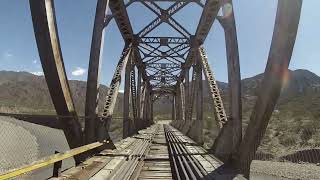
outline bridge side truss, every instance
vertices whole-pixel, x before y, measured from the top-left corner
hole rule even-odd
[[[85,126],[83,132],[80,124],[74,105],[66,75],[57,29],[53,0],[29,0],[35,36],[44,73],[52,100],[70,147],[74,148],[86,144],[107,139],[112,142],[108,133],[108,128],[110,124],[118,95],[121,81],[124,78],[123,129],[123,138],[130,136],[153,123],[153,102],[163,96],[171,96],[173,125],[192,138],[199,144],[203,144],[203,83],[208,87],[213,106],[213,114],[220,130],[211,149],[213,154],[226,162],[236,162],[238,169],[248,177],[248,169],[262,138],[280,93],[284,76],[288,68],[297,32],[302,4],[302,0],[279,0],[273,39],[262,85],[247,128],[243,138],[242,134],[241,79],[237,35],[232,0],[207,0],[204,4],[199,0],[172,1],[173,3],[169,8],[163,9],[157,5],[156,1],[132,0],[126,2],[117,0],[97,0],[97,4],[91,46],[88,74],[85,113]],[[228,74],[228,108],[226,112],[219,88],[209,63],[203,44],[216,18],[224,29],[225,34]],[[106,97],[99,97],[99,78],[105,28],[113,18],[114,19],[125,42],[125,46],[120,57]],[[172,16],[192,2],[204,8],[195,34],[191,34],[178,22]],[[126,8],[136,2],[142,4],[157,15],[155,19],[134,35]],[[152,37],[147,35],[162,23],[166,23],[180,33],[181,37]],[[99,98],[106,98],[103,113],[99,114],[98,103]],[[76,157],[76,162],[80,163],[84,157]],[[114,148],[113,142],[109,144],[107,148]],[[222,9],[222,16],[218,16],[219,9]],[[192,68],[191,82],[188,80]],[[167,47],[165,51],[160,47]],[[202,81],[204,74],[206,81]],[[123,71],[126,77],[122,78]],[[109,7],[112,12],[107,12]]]

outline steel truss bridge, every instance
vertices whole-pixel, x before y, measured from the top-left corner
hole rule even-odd
[[[285,73],[287,72],[295,41],[299,22],[302,0],[278,0],[278,5],[273,36],[264,76],[257,100],[252,112],[249,125],[242,136],[241,93],[241,81],[237,35],[232,0],[97,0],[89,63],[85,110],[85,126],[83,130],[77,115],[67,79],[59,39],[54,6],[54,0],[29,0],[35,37],[45,77],[54,106],[71,150],[65,153],[60,153],[0,176],[2,179],[16,176],[54,163],[54,174],[55,178],[77,179],[220,179],[234,174],[233,178],[242,179],[249,177],[250,165],[264,134],[280,93]],[[229,89],[228,96],[229,109],[227,114],[203,44],[215,21],[218,21],[223,28],[225,33]],[[106,28],[113,19],[116,23],[125,43],[117,65],[106,97],[99,96],[99,80],[102,57],[103,40]],[[213,105],[212,113],[219,128],[219,134],[209,152],[202,148],[203,138],[203,82],[208,86]],[[121,81],[124,85],[123,140],[114,143],[107,132],[111,122]],[[134,3],[140,3],[155,14],[156,18],[143,28],[134,31],[128,16],[127,8]],[[193,2],[203,10],[195,33],[190,32],[172,16]],[[164,96],[170,98],[172,103],[172,121],[168,123],[153,122],[153,102]],[[165,22],[178,32],[180,36],[164,37],[147,36]],[[69,157],[74,157],[77,166],[64,172],[59,172],[62,161]],[[106,99],[103,114],[98,114],[97,103],[100,98]],[[158,5],[163,2],[172,2],[166,10]]]

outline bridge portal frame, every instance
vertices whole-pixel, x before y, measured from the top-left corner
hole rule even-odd
[[[125,83],[125,105],[124,122],[129,116],[130,92],[134,119],[128,129],[124,124],[124,137],[136,133],[138,129],[144,128],[153,123],[153,100],[154,92],[150,83],[151,77],[147,75],[146,68],[151,65],[145,63],[139,52],[139,44],[144,44],[149,47],[151,43],[167,44],[168,42],[179,45],[160,55],[166,58],[169,54],[174,59],[179,57],[186,59],[181,65],[181,71],[178,77],[169,76],[178,82],[173,86],[167,86],[166,93],[170,93],[175,97],[173,101],[173,110],[175,118],[174,124],[186,134],[196,139],[199,144],[202,140],[202,97],[202,73],[205,74],[214,104],[215,116],[220,128],[220,132],[212,147],[212,153],[226,162],[235,161],[241,171],[248,177],[248,169],[255,153],[260,143],[280,93],[282,83],[290,61],[297,32],[301,12],[302,0],[279,0],[274,32],[264,79],[247,129],[242,140],[241,89],[241,82],[238,44],[232,0],[207,0],[204,6],[200,1],[190,0],[175,2],[167,11],[165,17],[154,1],[133,0],[126,4],[122,1],[112,0],[98,0],[91,47],[88,76],[88,82],[86,100],[86,117],[85,130],[83,134],[75,109],[64,67],[57,29],[53,0],[45,0],[41,1],[29,0],[35,35],[42,66],[52,99],[70,147],[74,148],[96,140],[110,139],[108,132],[108,123],[111,119],[121,80],[121,71],[126,68]],[[126,45],[119,62],[108,92],[105,109],[102,118],[98,118],[97,111],[99,83],[99,76],[102,53],[104,30],[112,18],[115,19]],[[220,94],[202,46],[216,18],[218,19],[224,30],[225,34],[228,73],[229,97],[229,116],[226,115]],[[136,35],[133,32],[126,9],[132,2],[140,2],[159,16]],[[191,2],[195,2],[204,8],[195,34],[192,35],[171,17],[171,16]],[[166,41],[158,37],[147,37],[146,35],[162,23],[166,22],[185,37],[166,37]],[[196,123],[200,123],[191,132],[193,106],[196,101]],[[147,54],[154,59],[147,62],[157,63],[157,52],[156,47]],[[138,67],[138,85],[136,93],[135,73],[132,67]],[[179,52],[189,47],[189,53],[185,58]],[[193,70],[191,86],[189,82],[189,74],[191,66]],[[219,17],[218,12],[222,6],[223,16]],[[111,11],[112,15],[107,15],[107,6]],[[76,157],[76,163],[81,161],[81,157]]]

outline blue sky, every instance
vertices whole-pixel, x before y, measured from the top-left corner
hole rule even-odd
[[[234,8],[238,33],[239,46],[242,78],[246,78],[263,72],[264,70],[270,47],[277,5],[277,0],[234,0]],[[39,73],[42,71],[35,41],[29,9],[28,0],[0,0],[0,70],[26,71],[35,73]],[[55,0],[56,11],[58,27],[64,61],[67,73],[69,79],[86,80],[89,55],[95,9],[96,4],[96,0]],[[292,60],[290,66],[291,69],[307,69],[320,76],[320,35],[316,36],[320,31],[320,12],[318,8],[320,5],[320,0],[304,0],[299,30]],[[226,57],[225,52],[224,34],[223,29],[216,21],[205,43],[205,47],[208,55],[211,66],[216,74],[216,78],[221,81],[227,81]],[[109,85],[112,76],[124,44],[120,34],[114,21],[111,21],[106,30],[106,35],[102,68],[101,83]],[[155,17],[153,13],[137,2],[128,8],[129,15],[135,32],[137,32],[145,25]],[[194,32],[200,16],[201,8],[195,4],[191,4],[175,15],[174,18],[186,27],[190,32]],[[149,35],[172,35],[172,31],[164,24],[157,30]]]

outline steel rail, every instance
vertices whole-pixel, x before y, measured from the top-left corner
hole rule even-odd
[[[198,168],[199,171],[197,172],[201,172],[202,176],[203,175],[202,179],[211,179],[207,177],[209,176],[210,178],[210,175],[203,167],[195,157],[190,154],[185,146],[181,145],[181,144],[185,143],[178,137],[179,136],[173,135],[172,131],[169,132],[171,133],[173,138],[174,138],[181,149],[183,149],[183,151],[188,158],[190,162],[194,165],[194,167]]]
[[[145,138],[134,146],[135,147],[134,150],[127,159],[129,162],[120,167],[121,169],[115,173],[115,175],[111,178],[118,179],[129,179],[133,176],[135,171],[138,166],[139,162],[145,157],[145,154],[149,151],[147,151],[151,144],[152,140],[155,136],[159,129],[159,126],[157,126],[155,130],[149,137]]]
[[[180,138],[173,134],[173,133],[169,126],[165,125],[164,124],[165,136],[166,134],[167,143],[169,151],[169,157],[171,161],[173,171],[173,175],[178,179],[210,179],[210,175],[203,167],[195,157],[191,156],[186,147],[182,145],[184,143],[183,142]]]

